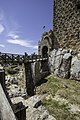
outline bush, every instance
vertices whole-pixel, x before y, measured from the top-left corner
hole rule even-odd
[[[18,74],[18,70],[15,69],[11,69],[11,68],[7,70],[8,74]]]

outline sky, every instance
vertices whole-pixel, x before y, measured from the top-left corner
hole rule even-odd
[[[23,54],[25,53],[23,52],[29,53],[27,54],[37,53],[38,49],[37,51],[38,45],[38,41],[41,40],[42,33],[45,31],[50,31],[48,30],[52,29],[52,8],[53,0],[0,0],[0,52],[12,53]],[[45,26],[45,29],[43,29],[43,26]]]

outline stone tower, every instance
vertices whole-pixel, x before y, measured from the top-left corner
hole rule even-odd
[[[54,0],[53,15],[53,32],[56,40],[58,41],[59,47],[65,48],[78,49],[79,51],[80,47],[80,0]]]

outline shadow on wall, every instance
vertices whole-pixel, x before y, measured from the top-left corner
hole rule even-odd
[[[48,47],[46,46],[45,45],[42,49],[42,57],[46,58],[47,56],[48,58]]]
[[[59,42],[58,41],[56,37],[55,38],[55,34],[53,38],[54,38],[53,42],[54,40],[54,45],[53,43],[54,47],[52,48],[56,49],[60,48]]]
[[[2,114],[0,110],[0,120],[3,120]]]
[[[43,78],[45,79],[41,79],[36,85],[36,87],[41,85],[42,84],[47,82],[47,79]]]

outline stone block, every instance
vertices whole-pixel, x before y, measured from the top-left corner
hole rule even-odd
[[[71,74],[70,79],[73,79],[80,80],[80,61],[77,56],[76,56],[72,58],[71,66],[70,73]]]
[[[28,102],[28,105],[34,108],[38,108],[42,103],[40,98],[36,95],[35,95],[31,97],[30,97],[27,102]]]
[[[70,76],[70,72],[71,60],[72,57],[70,53],[65,53],[67,54],[64,54],[62,62],[59,69],[59,75],[64,78],[69,78]]]

